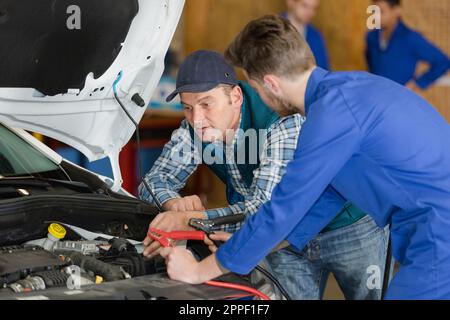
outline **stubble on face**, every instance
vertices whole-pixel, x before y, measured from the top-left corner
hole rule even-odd
[[[294,104],[290,102],[285,98],[277,96],[268,89],[266,85],[256,80],[252,79],[244,72],[248,82],[252,88],[256,91],[265,104],[269,107],[281,117],[285,117],[293,115],[299,113],[298,108]]]
[[[297,108],[286,99],[279,97],[276,96],[272,93],[266,88],[264,87],[263,89],[266,96],[270,102],[270,107],[277,113],[282,117],[285,117],[293,115],[297,113],[299,113],[298,112]]]

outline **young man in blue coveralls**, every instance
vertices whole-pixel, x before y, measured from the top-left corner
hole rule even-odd
[[[406,86],[414,91],[418,91],[426,89],[432,85],[437,79],[446,74],[450,67],[450,59],[438,48],[427,40],[419,33],[411,29],[405,24],[401,18],[401,0],[376,0],[373,2],[381,8],[381,30],[375,30],[368,33],[366,40],[367,44],[366,57],[370,72],[387,78]],[[423,74],[416,76],[416,69],[419,62],[425,62],[429,64],[429,69]]]
[[[202,283],[229,271],[245,275],[285,239],[299,250],[334,218],[331,213],[309,210],[329,185],[372,216],[381,227],[391,223],[393,254],[401,266],[389,286],[387,299],[450,299],[450,196],[450,126],[430,104],[410,90],[387,79],[361,72],[331,73],[315,65],[311,51],[292,25],[278,16],[267,16],[249,23],[228,49],[226,56],[233,64],[244,69],[251,85],[258,91],[264,101],[277,112],[301,113],[308,117],[302,129],[294,159],[288,166],[283,179],[273,192],[271,200],[264,205],[213,255],[200,262],[196,261],[191,252],[181,248],[164,248],[160,254],[166,259],[169,277],[191,283]]]

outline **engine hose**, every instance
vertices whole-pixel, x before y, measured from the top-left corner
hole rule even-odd
[[[64,253],[60,253],[65,257],[66,262],[69,259],[72,264],[76,265],[85,270],[91,271],[97,275],[100,275],[107,282],[111,281],[124,280],[124,275],[122,270],[120,267],[108,264],[90,256],[86,256],[81,253],[75,252],[68,252]]]
[[[46,288],[61,287],[66,286],[67,284],[67,280],[69,279],[70,275],[67,274],[57,270],[52,270],[48,271],[38,272],[34,275],[42,278],[45,284]]]

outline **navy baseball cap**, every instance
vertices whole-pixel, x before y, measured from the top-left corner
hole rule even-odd
[[[228,63],[222,55],[216,52],[201,50],[202,51],[197,51],[188,56],[181,66],[177,77],[176,90],[167,97],[166,101],[169,102],[175,98],[177,94],[187,92],[196,93],[209,91],[221,84],[238,85],[238,82],[236,74],[232,66]]]

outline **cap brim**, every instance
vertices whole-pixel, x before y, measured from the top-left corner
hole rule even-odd
[[[174,91],[166,98],[166,102],[171,102],[178,94],[183,93],[189,92],[192,93],[196,93],[209,91],[215,88],[219,85],[221,84],[218,83],[203,83],[199,84],[190,84],[182,86],[178,88]]]

